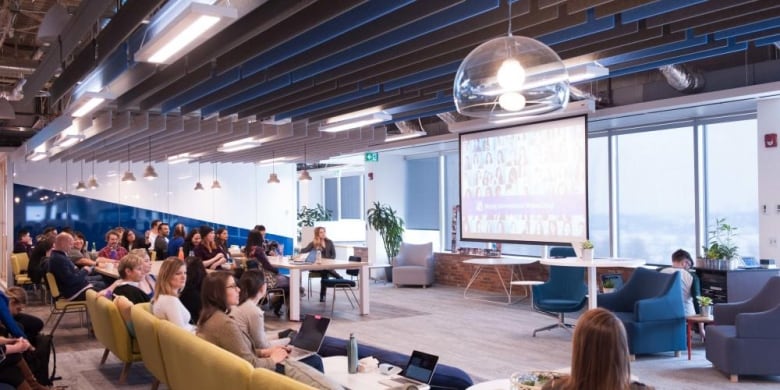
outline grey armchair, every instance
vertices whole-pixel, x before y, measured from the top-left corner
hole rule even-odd
[[[392,271],[393,282],[396,287],[400,285],[421,285],[425,287],[434,283],[434,263],[432,243],[420,244],[414,244],[402,243],[398,256],[396,257]]]
[[[738,382],[738,375],[780,375],[780,303],[780,276],[773,276],[753,298],[744,301],[726,304],[715,304],[714,309],[714,324],[707,327],[707,336],[705,341],[706,357],[717,369],[729,375],[732,382]]]

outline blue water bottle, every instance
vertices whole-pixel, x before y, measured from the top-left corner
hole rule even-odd
[[[356,339],[354,333],[350,333],[350,336],[347,348],[348,368],[348,372],[351,374],[357,373],[358,363],[358,348]]]

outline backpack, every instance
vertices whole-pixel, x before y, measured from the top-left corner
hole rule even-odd
[[[45,386],[51,386],[54,380],[62,379],[56,376],[56,354],[53,342],[53,336],[49,334],[39,334],[36,341],[35,350],[30,350],[25,352],[24,356],[30,368],[38,383]],[[51,372],[49,372],[50,366],[50,360],[52,363]]]

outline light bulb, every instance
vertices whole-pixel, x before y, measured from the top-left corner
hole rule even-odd
[[[518,91],[522,89],[525,79],[525,71],[522,65],[514,58],[510,58],[503,61],[497,73],[497,78],[498,84],[502,87],[504,91]]]
[[[508,92],[501,95],[498,101],[500,106],[505,110],[514,112],[522,110],[526,106],[526,101],[525,96],[517,92]]]

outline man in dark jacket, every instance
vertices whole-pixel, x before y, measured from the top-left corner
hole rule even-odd
[[[87,280],[87,276],[94,268],[94,266],[85,267],[79,270],[73,262],[72,262],[66,253],[72,248],[74,239],[69,233],[60,233],[55,239],[49,262],[49,271],[54,275],[62,297],[68,300],[83,300],[87,297],[85,291],[91,288],[97,290],[101,290],[105,288],[105,284],[103,282]]]

